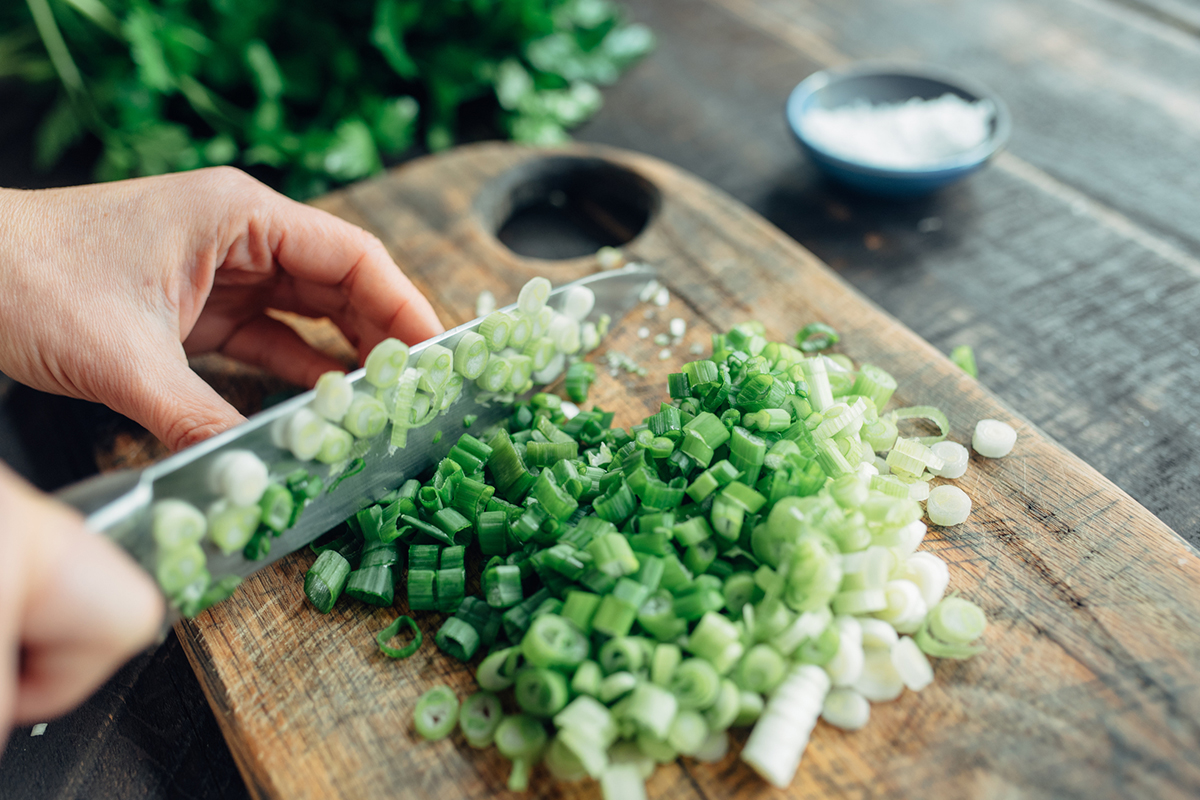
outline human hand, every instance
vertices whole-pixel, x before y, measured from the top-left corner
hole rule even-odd
[[[101,402],[142,424],[175,451],[239,423],[243,417],[187,366],[186,355],[214,351],[268,370],[293,383],[310,387],[323,372],[342,367],[308,346],[289,327],[263,313],[270,308],[332,319],[364,357],[375,344],[391,335],[413,344],[444,330],[429,303],[395,265],[377,238],[325,212],[287,199],[234,168],[218,168],[106,184],[45,191],[0,191],[0,370],[16,380],[41,390]]]
[[[78,513],[38,493],[0,463],[0,610],[0,753],[11,724],[26,724],[56,717],[80,703],[130,657],[151,643],[163,619],[162,599],[150,579],[110,541],[86,529]]]

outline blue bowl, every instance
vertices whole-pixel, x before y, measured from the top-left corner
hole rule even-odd
[[[1006,143],[1011,131],[1011,117],[1005,104],[995,93],[974,81],[934,67],[860,64],[847,67],[821,71],[809,76],[792,91],[785,108],[786,119],[797,140],[815,164],[832,179],[866,193],[892,197],[912,197],[926,194],[955,182],[978,169]],[[806,113],[815,108],[831,109],[862,100],[875,104],[903,102],[911,98],[934,99],[948,93],[956,95],[969,102],[989,99],[994,109],[989,137],[974,149],[937,162],[926,168],[891,168],[849,160],[815,146],[806,136],[801,122]]]

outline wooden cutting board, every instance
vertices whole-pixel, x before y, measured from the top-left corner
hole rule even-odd
[[[628,225],[639,209],[649,211],[649,223],[624,249],[631,257],[658,266],[672,294],[671,304],[648,319],[636,309],[600,348],[625,351],[650,369],[644,378],[601,372],[592,398],[625,426],[639,421],[665,397],[665,375],[694,357],[687,349],[713,332],[752,317],[782,341],[810,320],[826,321],[843,334],[838,351],[889,370],[901,384],[893,405],[938,405],[950,416],[952,440],[968,443],[976,420],[990,417],[1010,421],[1020,433],[1014,454],[998,461],[975,457],[960,485],[975,503],[969,522],[949,529],[932,528],[924,546],[951,562],[951,589],[981,604],[990,620],[985,653],[967,662],[938,661],[934,685],[873,708],[869,726],[853,734],[820,723],[789,791],[772,790],[736,758],[745,733],[721,763],[703,764],[686,759],[659,768],[648,784],[651,797],[1176,798],[1200,796],[1200,559],[1177,535],[1102,476],[1046,437],[923,341],[849,287],[805,250],[736,201],[663,162],[626,152],[580,146],[553,153],[485,143],[424,159],[317,201],[317,205],[376,233],[450,326],[471,318],[477,293],[489,288],[503,304],[534,274],[562,283],[598,269],[593,257],[548,262],[516,256],[493,235],[514,207],[558,189],[598,199],[591,216],[612,228]],[[253,796],[261,798],[449,798],[503,795],[508,765],[493,751],[472,751],[458,735],[434,744],[417,739],[410,719],[415,700],[430,684],[446,682],[463,696],[474,690],[473,669],[442,655],[431,642],[442,615],[417,614],[427,642],[417,655],[399,663],[378,655],[373,636],[407,607],[374,610],[349,601],[322,617],[303,598],[302,577],[314,557],[301,551],[256,575],[231,599],[179,628],[181,639]],[[675,315],[688,321],[687,339],[661,361],[658,346],[634,333],[642,325],[659,334]],[[598,797],[595,784],[555,785],[539,767],[531,788],[537,797]],[[605,192],[625,196],[633,217],[604,213],[622,205]]]

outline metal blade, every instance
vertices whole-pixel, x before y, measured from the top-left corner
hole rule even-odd
[[[245,423],[142,470],[101,475],[62,490],[57,497],[85,513],[89,526],[111,537],[152,573],[154,568],[154,543],[150,527],[150,506],[155,500],[169,498],[183,499],[203,509],[218,498],[209,485],[211,463],[225,451],[242,448],[258,454],[270,467],[273,475],[283,476],[300,467],[328,479],[328,468],[314,462],[301,462],[272,442],[271,426],[312,402],[316,392],[310,390],[248,419]],[[390,454],[388,431],[376,437],[363,457],[366,463],[362,472],[344,479],[331,494],[328,490],[307,506],[295,526],[273,541],[269,556],[252,562],[238,554],[226,556],[207,543],[210,573],[217,578],[232,574],[245,577],[304,546],[410,478],[415,478],[446,455],[464,429],[463,418],[469,414],[479,415],[471,430],[481,431],[510,413],[504,404],[479,404],[479,390],[468,380],[460,397],[432,424],[409,431],[407,447]],[[606,313],[616,322],[633,307],[645,285],[657,275],[648,265],[631,266],[590,276],[553,290],[548,303],[558,309],[572,286],[587,286],[596,294],[592,320]],[[452,348],[463,332],[476,330],[482,320],[476,319],[411,348],[412,361],[434,342]],[[347,376],[355,386],[364,380],[365,370],[360,369]],[[439,431],[447,432],[436,445],[432,441]],[[500,310],[514,311],[515,304]]]

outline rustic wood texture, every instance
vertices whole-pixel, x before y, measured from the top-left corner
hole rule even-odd
[[[649,785],[653,797],[1191,797],[1200,792],[1200,669],[1200,558],[1160,521],[829,271],[818,260],[736,201],[661,161],[617,151],[578,148],[570,152],[623,164],[658,189],[661,204],[646,230],[626,247],[632,257],[657,265],[674,295],[672,306],[647,322],[639,309],[618,326],[607,347],[627,351],[652,368],[645,378],[601,376],[593,398],[629,425],[657,407],[668,374],[691,357],[681,345],[666,362],[633,331],[643,323],[658,331],[673,314],[690,320],[689,343],[751,316],[783,338],[811,319],[825,320],[843,333],[841,352],[886,368],[900,380],[899,404],[935,404],[948,411],[954,439],[966,442],[977,418],[1010,420],[1021,434],[1016,451],[1004,460],[975,459],[961,485],[975,501],[973,517],[960,527],[932,531],[925,546],[952,562],[952,589],[982,604],[991,621],[986,653],[966,663],[940,661],[933,687],[874,708],[870,726],[850,735],[820,724],[793,786],[785,793],[767,789],[732,753],[716,765],[685,761],[659,769]],[[431,684],[445,681],[463,695],[472,689],[471,668],[444,656],[429,644],[409,661],[393,662],[376,654],[372,635],[405,608],[374,610],[348,603],[323,618],[304,601],[301,578],[312,557],[301,552],[254,576],[234,598],[180,628],[181,638],[252,795],[262,798],[454,797],[501,793],[507,768],[495,752],[474,752],[457,736],[434,744],[420,743],[410,724],[414,699]],[[595,269],[593,259],[550,262],[519,258],[495,241],[489,210],[497,201],[495,188],[546,168],[548,155],[505,145],[478,145],[419,162],[321,200],[320,205],[377,233],[450,324],[469,318],[476,293],[486,287],[505,299],[535,273],[563,282]],[[594,786],[556,786],[540,771],[532,784],[535,797],[595,797]],[[429,640],[442,616],[421,613],[419,621]]]
[[[815,253],[851,284],[943,353],[962,343],[974,345],[985,386],[1195,544],[1200,543],[1200,420],[1194,400],[1200,389],[1200,238],[1196,160],[1200,145],[1200,15],[1186,0],[640,0],[624,4],[633,17],[653,27],[657,50],[604,92],[605,108],[575,136],[656,155],[727,191]],[[913,59],[962,70],[999,91],[1015,113],[1014,135],[1005,154],[975,177],[929,198],[905,203],[878,202],[825,183],[797,150],[782,120],[781,106],[793,85],[816,69],[866,57]],[[0,797],[76,798],[121,797],[229,800],[245,795],[183,658],[151,658],[136,683],[115,679],[73,716],[52,723],[49,735],[31,740],[20,730],[0,759]],[[0,455],[46,490],[86,476],[97,466],[152,461],[157,443],[108,410],[17,389],[6,398],[0,387]],[[19,93],[4,92],[6,113],[0,116],[0,185],[35,187],[87,182],[94,151],[82,147],[65,167],[48,176],[32,170],[31,132],[37,117]],[[205,376],[249,410],[267,387],[205,364]],[[80,758],[90,779],[55,782],[48,776],[69,775]],[[1053,715],[1044,713],[1036,727],[1047,737],[1056,729]],[[129,728],[167,732],[162,736],[126,737]],[[1019,796],[1009,784],[995,783],[994,796]],[[192,725],[176,726],[177,708],[188,708]],[[175,693],[161,700],[156,688],[170,685]]]
[[[1186,537],[1200,546],[1200,506],[1192,489],[1200,479],[1200,316],[1200,175],[1200,37],[1181,3],[1165,0],[651,0],[629,5],[630,13],[658,33],[659,48],[605,93],[606,109],[578,132],[579,138],[643,152],[674,163],[732,194],[800,242],[862,292],[944,353],[961,343],[974,346],[983,383]],[[960,71],[986,83],[1010,104],[1014,117],[1013,139],[997,160],[974,177],[929,197],[905,202],[877,201],[829,185],[800,153],[783,119],[782,106],[794,85],[815,70],[863,59],[915,60]]]

